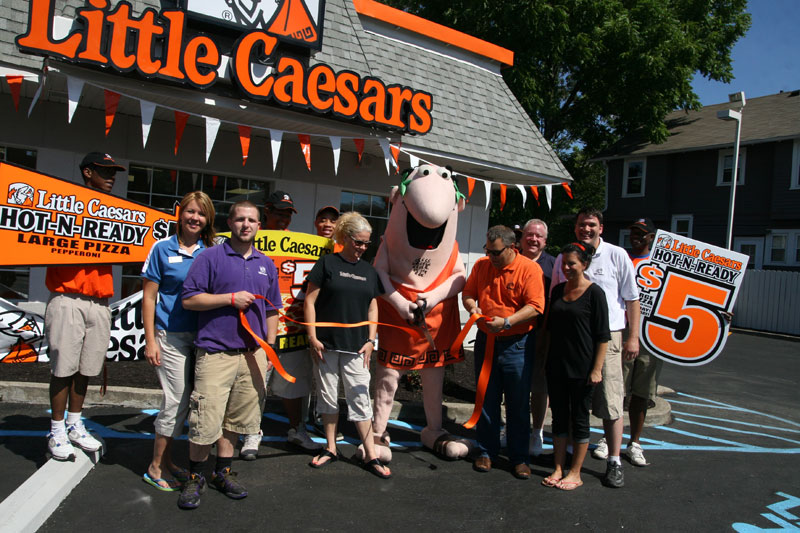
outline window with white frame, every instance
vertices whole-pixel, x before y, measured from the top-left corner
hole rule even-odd
[[[619,238],[618,245],[623,248],[627,250],[631,249],[630,233],[630,229],[621,229],[619,233]]]
[[[766,238],[765,264],[778,266],[782,265],[791,266],[796,266],[800,265],[800,229],[783,229],[779,230],[770,230]]]
[[[371,243],[367,250],[363,254],[362,259],[369,261],[373,259],[377,251],[381,238],[385,231],[388,221],[390,209],[389,198],[385,196],[342,190],[340,200],[340,211],[344,213],[348,211],[356,211],[366,218],[372,227]]]
[[[646,159],[626,159],[623,172],[623,180],[622,197],[641,197],[645,195]]]
[[[795,139],[793,145],[790,188],[793,189],[800,189],[800,139]]]
[[[2,267],[0,270],[0,297],[13,302],[23,301],[28,299],[28,295],[30,275],[30,267]],[[29,168],[35,171],[37,164],[37,152],[36,150],[6,146],[0,146],[0,161],[6,162]]]
[[[671,221],[671,232],[680,235],[691,238],[692,237],[693,221],[693,215],[689,214],[687,215],[673,215]]]
[[[730,185],[733,174],[733,149],[725,149],[719,151],[718,159],[717,186],[721,186]],[[739,159],[737,179],[737,185],[744,185],[745,181],[746,153],[746,149],[740,147],[738,160]]]

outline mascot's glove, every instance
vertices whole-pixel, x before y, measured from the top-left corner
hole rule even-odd
[[[417,296],[416,306],[422,308],[425,315],[426,315],[437,305],[442,302],[441,298],[437,297],[434,291],[426,293],[419,293]]]
[[[418,306],[417,304],[406,299],[397,290],[383,295],[396,310],[402,319],[411,322],[414,318],[414,312]]]

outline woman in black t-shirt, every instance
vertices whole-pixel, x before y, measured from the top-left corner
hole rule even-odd
[[[317,412],[321,414],[327,443],[326,449],[311,461],[310,466],[319,469],[337,460],[336,439],[338,415],[338,384],[341,377],[348,407],[348,419],[354,423],[364,446],[364,468],[378,477],[387,478],[391,476],[391,471],[378,460],[372,436],[372,407],[369,392],[370,375],[369,370],[370,357],[374,348],[378,316],[377,298],[380,293],[380,283],[376,272],[370,264],[359,259],[369,245],[372,229],[367,220],[357,213],[351,212],[340,215],[334,230],[335,241],[344,247],[340,252],[323,256],[307,275],[308,285],[304,306],[306,323],[324,322],[353,323],[371,321],[369,325],[354,328],[307,326],[309,345],[315,365],[315,376],[317,384]]]
[[[590,244],[574,243],[565,246],[562,252],[562,270],[567,281],[553,288],[548,311],[546,328],[549,334],[546,367],[547,384],[552,414],[552,431],[554,439],[554,472],[543,480],[542,484],[564,490],[573,490],[582,485],[580,473],[590,440],[589,409],[594,386],[602,381],[602,369],[608,342],[610,338],[607,303],[603,290],[584,276],[595,250]],[[572,430],[573,460],[566,475],[566,450],[570,429]]]

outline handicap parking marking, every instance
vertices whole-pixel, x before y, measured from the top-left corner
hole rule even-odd
[[[800,507],[800,499],[787,493],[781,492],[776,492],[776,495],[784,499],[766,506],[772,512],[768,513],[762,513],[759,515],[773,524],[767,528],[763,528],[755,524],[739,522],[735,522],[731,526],[734,530],[740,533],[772,532],[783,531],[800,531],[800,518],[787,510]],[[781,526],[778,528],[771,527],[772,525]]]

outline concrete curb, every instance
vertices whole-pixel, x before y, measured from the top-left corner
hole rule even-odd
[[[161,400],[161,391],[157,389],[143,389],[128,387],[117,387],[109,388],[105,396],[100,395],[99,386],[90,386],[87,394],[85,407],[102,406],[125,407],[143,409],[159,409]],[[49,385],[45,383],[16,382],[0,381],[0,401],[7,402],[49,405]],[[659,386],[655,407],[648,410],[646,422],[648,427],[671,423],[671,405],[661,396],[675,392],[667,387]],[[418,402],[401,402],[395,401],[390,418],[425,424],[424,406]],[[462,424],[470,418],[474,404],[451,402],[444,402],[444,419]],[[591,426],[602,427],[602,420],[592,417]],[[274,398],[269,398],[267,410],[272,411],[272,402],[279,402]],[[549,409],[545,423],[548,426],[551,422]],[[629,425],[627,411],[625,417],[625,426]],[[283,408],[276,406],[279,411]]]

